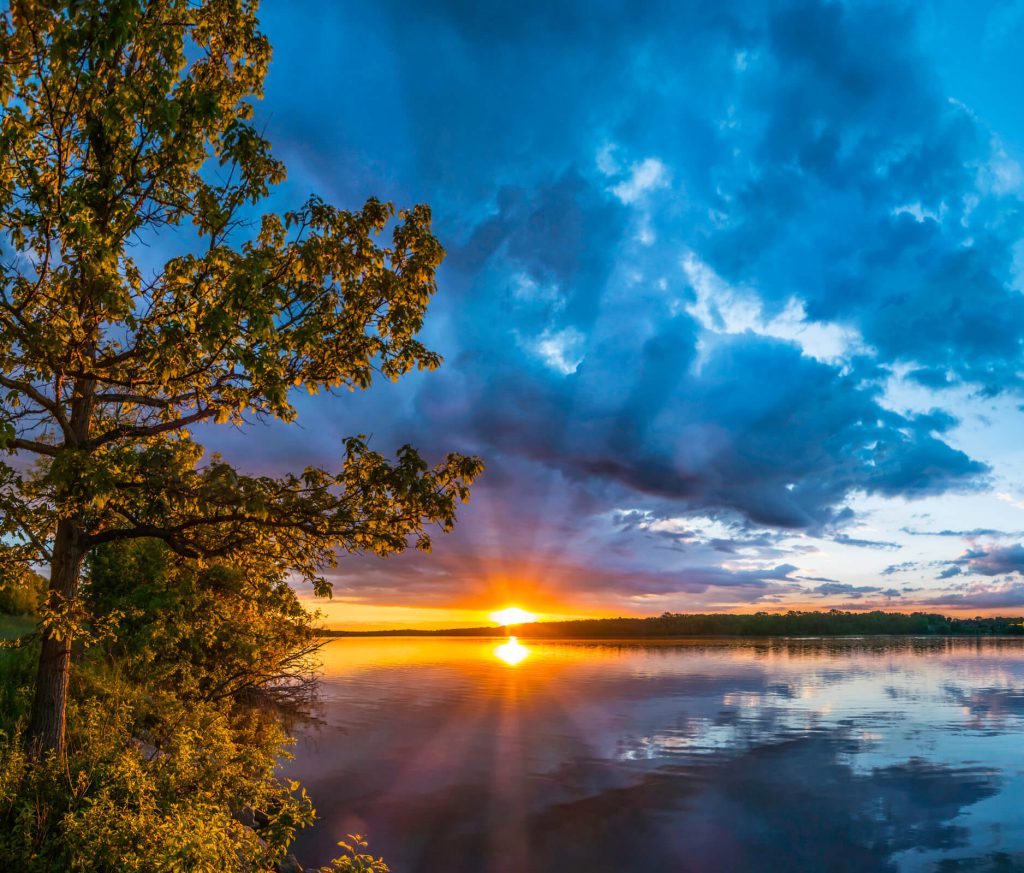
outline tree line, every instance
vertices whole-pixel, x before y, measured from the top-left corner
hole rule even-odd
[[[904,613],[880,611],[860,612],[835,610],[821,611],[793,611],[781,613],[725,614],[703,614],[665,613],[659,616],[642,618],[623,617],[551,622],[538,622],[506,627],[491,626],[442,630],[346,631],[328,630],[319,632],[328,636],[504,636],[510,632],[524,639],[597,639],[732,636],[947,635],[1024,635],[1024,617],[988,617],[958,618],[923,612]]]

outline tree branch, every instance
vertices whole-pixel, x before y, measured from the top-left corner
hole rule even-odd
[[[67,437],[69,433],[69,425],[63,409],[59,401],[51,399],[41,392],[30,383],[10,378],[10,377],[0,373],[0,386],[23,393],[52,415],[61,427]]]
[[[90,451],[112,441],[123,439],[136,439],[154,436],[167,432],[181,429],[197,422],[208,419],[216,415],[219,410],[215,407],[208,407],[191,415],[154,425],[146,426],[122,425],[112,428],[87,442],[85,448]]]
[[[11,446],[16,449],[22,449],[50,457],[56,457],[59,453],[59,448],[51,445],[31,440],[17,438],[11,442]]]

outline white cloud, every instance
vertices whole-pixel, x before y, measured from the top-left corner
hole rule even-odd
[[[683,259],[682,266],[685,275],[696,296],[696,301],[684,307],[706,329],[717,333],[734,334],[749,332],[797,343],[805,355],[827,362],[834,362],[866,350],[859,332],[851,327],[829,322],[808,321],[803,301],[795,297],[790,298],[783,310],[770,318],[765,315],[763,303],[758,295],[750,289],[734,287],[720,277],[693,253],[689,251]]]
[[[1024,509],[1024,501],[1014,498],[1011,494],[1004,492],[997,492],[995,495],[998,499],[1003,501],[1016,508],[1020,509]]]
[[[983,191],[991,192],[997,195],[1003,195],[1020,189],[1024,178],[1024,172],[1018,162],[1009,156],[999,139],[994,136],[991,141],[992,155],[988,162],[983,164],[979,172],[979,185]]]
[[[926,218],[940,223],[947,210],[945,203],[940,204],[939,212],[925,208],[918,200],[892,209],[892,215],[908,214],[912,216],[918,223],[922,223]]]
[[[598,169],[604,176],[613,176],[618,175],[621,171],[621,165],[614,155],[618,148],[612,144],[604,144],[598,151],[596,155],[595,160]]]
[[[554,283],[546,284],[539,283],[525,273],[517,273],[512,280],[511,292],[514,300],[526,303],[537,302],[552,304],[555,311],[564,307],[565,301],[558,285]]]
[[[623,204],[630,205],[636,203],[646,194],[654,190],[667,187],[669,183],[669,173],[664,164],[657,158],[652,157],[632,165],[630,169],[630,175],[623,181],[609,189]]]
[[[584,358],[582,349],[585,339],[584,335],[571,326],[558,331],[547,329],[531,344],[532,350],[547,366],[563,375],[568,375],[574,373]]]
[[[650,246],[654,244],[657,238],[651,223],[650,216],[644,213],[639,223],[635,236],[636,241],[644,246]]]

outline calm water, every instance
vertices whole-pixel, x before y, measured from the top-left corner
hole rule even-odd
[[[304,864],[325,863],[344,833],[365,832],[396,873],[668,873],[672,871],[1024,871],[1024,640],[896,639],[729,641],[640,644],[527,643],[526,650],[502,650],[510,664],[495,655],[495,639],[338,639],[324,647],[322,724],[303,729],[287,774],[305,783],[323,819],[295,845]]]

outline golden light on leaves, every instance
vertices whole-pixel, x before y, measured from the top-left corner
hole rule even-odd
[[[516,636],[511,636],[506,642],[498,646],[494,650],[494,655],[510,666],[516,666],[528,657],[529,653],[529,649],[518,642]]]
[[[503,609],[490,614],[490,619],[500,625],[504,626],[531,623],[537,621],[537,616],[518,607],[512,606]]]

